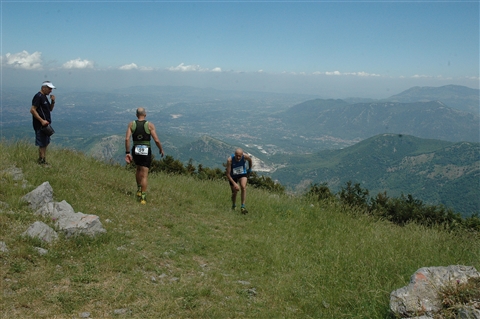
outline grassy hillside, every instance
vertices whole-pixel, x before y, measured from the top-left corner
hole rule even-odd
[[[0,142],[0,201],[7,204],[0,205],[0,241],[6,242],[9,252],[0,252],[2,289],[0,312],[2,318],[71,318],[88,311],[92,318],[117,318],[116,313],[125,312],[132,318],[389,318],[389,293],[407,284],[411,275],[420,267],[458,264],[471,265],[480,270],[480,239],[478,234],[455,234],[412,224],[402,228],[383,221],[375,221],[359,213],[326,203],[320,204],[299,198],[275,195],[249,187],[247,199],[248,216],[230,210],[230,192],[226,182],[200,181],[187,176],[151,175],[149,181],[148,203],[144,208],[135,202],[134,173],[118,165],[108,165],[73,151],[51,148],[48,153],[49,168],[41,168],[35,162],[38,150],[30,144]],[[18,199],[45,181],[51,183],[56,201],[66,200],[76,211],[99,216],[108,233],[96,238],[62,239],[51,245],[19,236],[38,218]],[[4,169],[14,166],[22,169],[27,188],[7,174]],[[43,247],[49,251],[46,255],[40,256],[33,247]]]

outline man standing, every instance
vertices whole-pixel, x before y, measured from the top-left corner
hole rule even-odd
[[[51,123],[51,112],[53,111],[55,104],[55,95],[50,94],[55,87],[50,81],[45,81],[42,83],[41,90],[32,98],[32,106],[30,112],[32,114],[33,126],[35,133],[35,145],[39,147],[39,156],[38,163],[41,165],[48,165],[45,158],[46,156],[46,149],[50,142],[50,137],[41,130],[41,128]],[[46,97],[50,95],[51,103]]]
[[[232,194],[232,209],[236,209],[236,199],[238,191],[241,189],[241,213],[246,215],[247,211],[245,206],[247,179],[247,177],[251,172],[253,165],[251,157],[247,154],[245,154],[241,148],[237,148],[234,154],[231,155],[227,160],[226,174],[231,188]],[[246,161],[249,165],[248,171],[246,168]]]
[[[139,107],[136,111],[136,115],[138,119],[129,123],[126,133],[125,143],[126,153],[125,161],[128,163],[134,161],[136,165],[137,199],[142,204],[146,204],[146,194],[148,183],[148,174],[152,159],[151,145],[150,142],[151,136],[159,150],[162,158],[164,155],[163,148],[155,130],[154,124],[145,120],[146,116],[146,112],[143,107]],[[133,146],[130,153],[130,139],[131,135],[133,140]]]

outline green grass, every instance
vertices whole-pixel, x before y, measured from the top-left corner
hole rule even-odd
[[[153,174],[149,177],[148,203],[144,208],[136,202],[134,173],[121,166],[102,163],[71,150],[49,148],[47,155],[51,168],[41,168],[35,163],[38,149],[26,142],[0,142],[0,172],[13,165],[21,168],[28,183],[26,188],[6,174],[1,172],[0,201],[10,205],[0,209],[0,241],[6,242],[10,252],[0,254],[1,283],[0,318],[72,318],[89,311],[92,318],[116,318],[115,310],[126,309],[130,318],[392,318],[389,312],[389,293],[408,284],[411,275],[420,267],[459,264],[480,267],[480,239],[478,234],[454,234],[413,224],[401,228],[385,221],[375,221],[357,212],[347,211],[332,204],[319,204],[295,197],[276,195],[249,187],[247,197],[248,216],[230,210],[230,191],[227,182],[197,180],[191,177]],[[19,198],[45,181],[52,185],[56,202],[65,200],[78,212],[98,215],[108,232],[95,238],[81,237],[61,240],[50,245],[19,236],[38,218]],[[49,249],[46,255],[40,256],[33,247]]]

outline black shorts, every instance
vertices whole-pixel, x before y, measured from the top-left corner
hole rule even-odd
[[[50,136],[46,135],[41,129],[35,131],[35,145],[41,147],[47,147],[50,143]]]
[[[241,174],[239,175],[233,175],[235,176],[231,175],[231,176],[235,183],[237,183],[239,179],[243,177],[247,177],[247,174]],[[229,183],[232,187],[233,185],[232,183],[229,179]]]
[[[152,155],[150,146],[148,149],[148,155],[139,155],[135,154],[135,147],[133,147],[132,150],[132,155],[134,162],[137,166],[141,166],[149,168],[151,167],[152,159]]]

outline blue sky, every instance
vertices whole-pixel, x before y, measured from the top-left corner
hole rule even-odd
[[[37,86],[45,79],[50,79],[57,87],[96,88],[125,88],[138,85],[184,85],[225,89],[316,94],[325,98],[364,97],[380,98],[387,97],[414,86],[438,86],[455,84],[479,88],[479,1],[191,1],[1,1],[1,46],[2,86]]]

